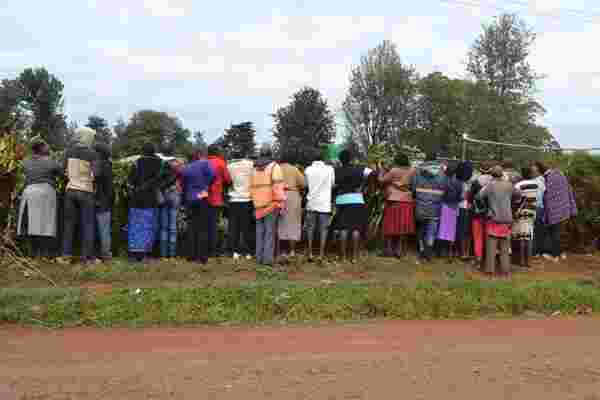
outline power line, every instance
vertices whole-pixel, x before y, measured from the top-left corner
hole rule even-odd
[[[537,13],[530,12],[530,4],[528,3],[515,0],[505,0],[506,3],[528,8],[525,10],[522,8],[518,11],[526,13],[531,16],[544,17],[559,20],[563,19],[565,17],[571,17],[578,18],[584,22],[593,23],[596,19],[600,19],[600,13],[592,13],[594,14],[587,13],[582,10],[566,9],[558,9],[559,12],[568,13],[565,15],[561,15],[553,12]],[[494,4],[475,0],[440,0],[440,2],[450,5],[454,5],[470,7],[475,7],[492,8],[504,12],[509,12],[514,11],[501,6],[495,2]]]

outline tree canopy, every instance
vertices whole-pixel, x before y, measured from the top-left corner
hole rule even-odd
[[[292,95],[291,101],[288,105],[280,108],[273,116],[275,122],[273,131],[277,144],[277,148],[295,152],[296,161],[303,162],[309,159],[308,155],[315,150],[320,150],[321,146],[332,142],[335,135],[335,128],[334,119],[327,103],[319,91],[313,88],[305,87]]]

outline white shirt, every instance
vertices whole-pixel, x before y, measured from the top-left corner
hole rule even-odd
[[[232,188],[229,193],[230,197],[230,202],[251,202],[250,187],[250,178],[254,169],[254,165],[253,161],[245,159],[241,160],[235,160],[229,163],[228,168],[232,181]]]
[[[335,180],[335,175],[334,168],[321,161],[316,161],[304,171],[308,188],[307,203],[306,210],[327,213],[332,213],[332,190]]]

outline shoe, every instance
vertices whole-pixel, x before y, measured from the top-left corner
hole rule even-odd
[[[251,260],[254,258],[250,255],[246,255],[246,260],[250,261]]]
[[[562,253],[560,256],[560,257],[562,260],[566,260],[567,259],[567,255],[566,253]]]
[[[233,253],[233,260],[237,262],[238,260],[239,262],[240,256],[238,253]]]

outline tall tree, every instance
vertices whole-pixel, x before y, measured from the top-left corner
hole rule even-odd
[[[0,84],[0,129],[11,131],[24,128],[25,122],[25,116],[20,105],[23,99],[23,90],[18,79],[3,79]]]
[[[273,133],[277,143],[277,147],[283,151],[292,150],[296,153],[297,161],[304,161],[308,159],[308,154],[315,149],[320,149],[322,145],[331,143],[335,136],[335,129],[334,118],[327,103],[318,90],[309,87],[305,87],[294,94],[289,105],[281,108],[273,115],[274,121]]]
[[[96,132],[96,141],[101,142],[107,144],[111,144],[113,140],[112,133],[108,123],[105,119],[97,115],[89,116],[86,126],[95,130]]]
[[[350,78],[350,87],[343,105],[343,111],[347,127],[353,140],[357,142],[365,153],[369,145],[390,142],[398,144],[402,142],[402,132],[413,127],[414,122],[415,93],[417,76],[414,67],[403,64],[395,45],[389,41],[385,41],[361,58],[360,64],[352,70]]]
[[[23,91],[23,104],[30,110],[33,115],[32,134],[40,136],[53,147],[59,149],[64,147],[64,135],[66,131],[66,119],[63,113],[63,92],[64,86],[62,82],[44,68],[33,69],[29,68],[23,71],[19,77],[19,82]]]
[[[467,86],[472,85],[469,81],[457,79],[451,79],[439,72],[434,72],[421,79],[418,83],[418,93],[416,113],[417,129],[413,130],[411,141],[427,154],[431,154],[435,152],[451,156],[458,156],[460,138],[467,128],[466,97]]]
[[[232,124],[230,128],[226,130],[223,139],[223,143],[226,157],[230,158],[237,154],[243,154],[246,156],[250,156],[254,155],[256,151],[255,134],[256,132],[252,122],[248,121],[237,124]]]
[[[549,140],[542,134],[544,130],[530,130],[531,126],[536,124],[536,119],[546,111],[533,97],[536,81],[542,77],[536,73],[528,62],[536,36],[523,20],[513,14],[502,14],[491,23],[483,26],[483,31],[473,45],[468,55],[467,69],[478,83],[486,85],[493,95],[485,94],[486,113],[489,117],[487,122],[484,122],[485,130],[479,130],[479,134],[484,134],[488,139],[500,142],[517,143],[531,142],[540,146]],[[500,146],[496,157],[502,157],[504,150]],[[526,135],[526,132],[539,133],[532,137]],[[481,104],[476,104],[475,108],[481,108]]]
[[[154,144],[157,149],[171,148],[175,143],[178,130],[181,129],[181,122],[176,118],[171,116],[166,113],[152,110],[143,110],[137,112],[131,117],[123,135],[122,150],[123,155],[140,154],[143,144],[149,142]]]

